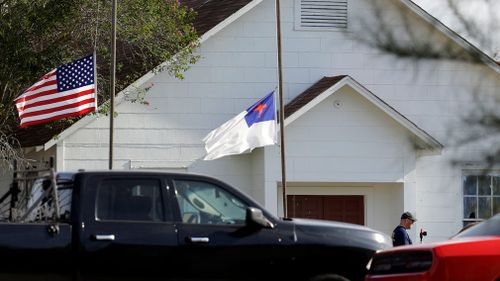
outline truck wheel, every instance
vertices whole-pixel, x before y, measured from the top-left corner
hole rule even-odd
[[[312,278],[308,280],[310,281],[350,281],[350,280],[342,276],[335,274],[326,274],[322,275],[315,276]]]

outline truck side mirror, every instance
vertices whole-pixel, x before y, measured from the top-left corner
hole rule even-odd
[[[261,227],[266,228],[274,228],[274,225],[268,220],[267,220],[263,214],[262,210],[259,209],[254,207],[248,207],[246,210],[246,221],[247,225],[252,225]]]

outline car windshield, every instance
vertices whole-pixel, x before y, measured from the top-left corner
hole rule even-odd
[[[499,236],[500,234],[500,213],[487,220],[477,224],[462,232],[453,237],[454,238],[468,237],[477,236]]]

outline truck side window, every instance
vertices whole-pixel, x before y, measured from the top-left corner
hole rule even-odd
[[[44,196],[50,186],[51,188],[51,181],[46,178],[38,178],[33,183],[27,205],[27,210],[33,209],[31,213],[27,216],[26,221],[31,222],[41,222],[46,221],[53,217],[54,208],[52,191]],[[57,186],[59,205],[60,221],[67,222],[70,218],[72,191],[72,181],[70,182],[58,182]]]
[[[97,189],[96,212],[96,220],[118,220],[155,221],[161,221],[165,218],[161,193],[161,184],[159,180],[139,179],[105,179],[100,182]]]
[[[236,197],[220,187],[210,183],[198,181],[179,180],[175,180],[174,183],[178,202],[183,223],[190,224],[244,224],[247,205]]]

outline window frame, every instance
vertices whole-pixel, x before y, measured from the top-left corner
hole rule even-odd
[[[95,222],[99,222],[103,223],[107,222],[124,223],[136,222],[139,223],[157,223],[168,222],[173,220],[173,216],[171,210],[171,203],[168,198],[168,193],[169,191],[164,179],[160,177],[134,176],[133,177],[127,176],[109,176],[107,177],[99,177],[97,180],[95,189],[94,212],[93,217]],[[98,215],[99,193],[99,189],[105,181],[114,181],[112,182],[123,181],[129,182],[132,181],[154,181],[158,183],[154,188],[158,188],[159,194],[159,198],[161,198],[161,206],[163,217],[158,220],[145,220],[123,219],[117,219],[99,218]]]
[[[482,171],[464,171],[462,175],[462,184],[461,188],[462,202],[462,220],[464,226],[471,223],[480,222],[490,218],[495,215],[495,198],[497,198],[497,202],[500,202],[500,193],[495,195],[494,190],[494,180],[497,179],[500,184],[500,171],[494,171],[490,172]],[[485,198],[490,200],[490,213],[488,217],[481,217],[480,214],[480,202],[479,202],[481,198]],[[475,208],[474,210],[475,216],[473,219],[465,214],[467,208],[465,202],[466,198],[471,198],[475,199]],[[475,189],[475,194],[466,194],[466,183],[471,177],[475,177],[474,181]],[[486,182],[489,186],[489,194],[480,194],[480,187],[481,181],[480,177],[483,177],[487,179]]]

